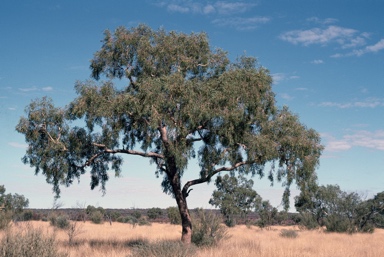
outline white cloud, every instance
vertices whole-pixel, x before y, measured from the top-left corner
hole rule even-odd
[[[49,86],[50,87],[44,87],[40,90],[45,91],[52,91],[53,89],[53,88]]]
[[[222,26],[226,26],[235,28],[239,30],[246,30],[253,29],[257,28],[260,24],[262,24],[266,23],[270,21],[270,18],[266,17],[255,17],[247,18],[234,17],[230,18],[222,18],[213,20],[212,23],[218,25]]]
[[[279,94],[282,99],[287,100],[291,100],[295,98],[290,95],[286,93],[282,93],[280,94]]]
[[[320,59],[317,59],[310,62],[313,64],[323,64],[324,62],[324,61]]]
[[[373,45],[367,46],[363,49],[355,50],[351,53],[347,54],[348,55],[353,55],[360,56],[369,53],[375,53],[384,49],[384,39],[381,39],[380,41]]]
[[[293,44],[301,44],[305,46],[314,44],[318,44],[325,45],[329,43],[335,42],[343,46],[346,45],[350,45],[352,41],[356,40],[356,35],[358,31],[353,29],[345,28],[337,26],[330,26],[326,29],[318,28],[314,28],[307,30],[295,30],[286,32],[280,35],[280,39],[289,42]]]
[[[172,0],[174,1],[169,1],[163,2],[157,5],[161,7],[166,7],[168,11],[174,12],[185,13],[191,13],[206,14],[217,13],[223,15],[232,15],[246,12],[251,8],[258,4],[252,3],[247,3],[240,1],[218,1],[205,4],[198,3],[191,1],[178,1]]]
[[[243,13],[257,5],[253,3],[235,2],[229,2],[219,1],[214,4],[214,5],[218,12],[218,13],[223,14],[232,14]]]
[[[300,77],[296,75],[291,75],[283,73],[273,73],[275,74],[271,74],[273,80],[273,84],[278,84],[283,81],[295,79],[299,79]]]
[[[330,24],[335,23],[339,20],[332,18],[321,19],[317,17],[310,17],[312,18],[308,18],[307,21],[313,22],[321,24]]]
[[[22,148],[24,149],[28,147],[28,146],[27,144],[23,144],[15,142],[10,142],[7,144],[15,148]]]
[[[373,98],[368,98],[362,101],[357,100],[357,101],[341,103],[335,102],[323,102],[318,105],[321,107],[335,107],[343,109],[350,108],[355,108],[353,107],[362,108],[374,108],[382,106],[384,106],[384,101],[383,99]]]
[[[210,14],[215,12],[215,10],[214,6],[209,4],[210,5],[205,5],[207,6],[203,7],[203,14]]]
[[[40,88],[33,86],[35,87],[23,88],[19,88],[19,91],[24,92],[42,91],[46,92],[54,90],[53,89],[53,88],[49,86],[48,87],[44,87]]]
[[[30,87],[28,88],[19,88],[20,91],[25,92],[38,91],[38,88],[36,87]]]
[[[190,11],[190,8],[188,7],[184,7],[179,5],[173,4],[171,4],[167,6],[167,9],[172,12],[175,12],[186,13]]]
[[[345,135],[340,139],[336,139],[330,135],[322,134],[323,139],[327,140],[325,150],[327,151],[336,152],[348,150],[354,147],[360,147],[372,149],[377,150],[384,151],[384,130],[379,130],[372,132],[364,130],[356,131],[354,133]]]

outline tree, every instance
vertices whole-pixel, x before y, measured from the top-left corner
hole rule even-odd
[[[314,228],[313,221],[316,221],[317,226],[326,226],[327,231],[338,232],[347,232],[351,233],[358,232],[372,232],[374,228],[375,218],[380,218],[380,212],[384,213],[384,209],[380,194],[376,195],[374,199],[363,201],[360,195],[354,192],[348,192],[342,191],[338,185],[318,186],[313,193],[303,192],[296,198],[296,208],[302,216],[306,227]]]
[[[3,186],[5,185],[0,185],[0,229],[7,227],[12,218],[17,218],[17,215],[20,215],[23,211],[24,208],[28,207],[29,203],[29,200],[22,195],[8,193],[10,194],[5,194],[6,190],[7,189]]]
[[[258,213],[259,217],[257,224],[260,228],[266,228],[268,229],[274,224],[276,216],[277,216],[278,212],[277,208],[273,207],[268,200],[264,200],[266,201],[258,201],[258,202],[255,208],[255,212]]]
[[[253,190],[253,181],[247,179],[243,176],[239,175],[238,178],[227,174],[223,176],[218,176],[215,183],[217,188],[218,189],[213,192],[212,197],[209,201],[210,204],[220,208],[221,213],[224,215],[226,225],[231,227],[236,225],[235,215],[239,215],[244,216],[250,212],[255,206],[256,200],[259,196],[255,190]]]
[[[26,109],[26,117],[21,117],[16,130],[24,135],[29,146],[22,160],[36,169],[35,173],[43,172],[58,198],[61,185],[69,186],[89,168],[92,180],[91,189],[100,186],[104,192],[111,168],[117,177],[121,174],[122,155],[134,155],[147,158],[155,165],[155,175],[163,179],[161,184],[164,192],[175,198],[182,220],[182,242],[191,242],[192,225],[187,203],[187,198],[193,186],[211,181],[212,177],[222,172],[239,171],[264,176],[264,168],[267,163],[273,163],[268,178],[283,182],[285,187],[284,202],[288,205],[289,189],[294,180],[300,188],[315,177],[315,171],[322,149],[318,133],[300,123],[298,118],[285,107],[280,109],[275,106],[275,99],[271,87],[272,79],[267,69],[258,65],[253,57],[242,57],[231,63],[223,49],[211,50],[206,33],[187,34],[162,30],[155,31],[144,25],[132,29],[119,28],[113,33],[107,30],[100,50],[96,52],[90,66],[94,80],[76,83],[75,87],[78,97],[65,107],[55,107],[52,101],[46,97],[32,101]],[[200,166],[197,177],[182,185],[181,180],[191,158],[197,158]],[[116,78],[128,83],[126,87],[113,86]],[[97,83],[100,78],[107,78],[108,81]],[[85,121],[82,126],[79,120]]]
[[[157,207],[154,207],[152,208],[147,211],[147,215],[149,219],[153,220],[158,218],[159,217],[163,215],[161,214],[163,214],[161,209]]]

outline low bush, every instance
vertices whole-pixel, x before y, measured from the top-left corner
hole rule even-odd
[[[101,211],[97,210],[98,211],[93,211],[90,215],[90,220],[95,224],[102,224],[104,221],[104,215]]]
[[[57,246],[57,242],[53,234],[48,235],[44,235],[40,229],[35,229],[29,226],[27,229],[14,232],[10,230],[7,230],[0,242],[0,257],[64,257],[68,255],[59,252]]]
[[[144,256],[149,257],[192,257],[196,255],[196,247],[192,245],[188,246],[185,245],[179,241],[159,241],[152,244],[146,244],[135,247],[133,247],[130,257],[140,257]]]
[[[216,214],[213,212],[205,211],[202,209],[197,209],[193,216],[193,224],[192,241],[195,245],[200,246],[211,246],[215,245],[220,241],[228,237],[227,232],[227,228],[222,224],[222,220],[221,216]]]
[[[0,230],[3,230],[9,227],[10,223],[12,219],[12,214],[11,212],[1,211],[0,212]]]
[[[293,230],[289,230],[283,229],[282,231],[281,229],[280,235],[281,237],[290,238],[294,238],[298,237],[298,235],[297,231]]]

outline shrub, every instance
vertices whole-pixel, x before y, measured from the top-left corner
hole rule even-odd
[[[315,218],[312,214],[307,212],[302,212],[304,213],[300,213],[299,221],[299,225],[301,229],[306,229],[311,230],[319,228],[319,225]]]
[[[180,225],[181,223],[181,217],[179,211],[177,207],[168,207],[167,209],[167,213],[169,220],[171,224],[175,224]]]
[[[0,211],[0,230],[2,230],[8,228],[12,219],[12,213],[4,211]]]
[[[137,219],[140,219],[142,215],[140,211],[136,210],[135,209],[131,215]]]
[[[95,224],[102,224],[104,221],[104,214],[100,211],[99,210],[92,212],[90,215],[90,220]]]
[[[22,215],[23,215],[22,219],[25,221],[29,221],[33,219],[34,215],[33,211],[29,210],[25,210]]]
[[[329,232],[337,232],[341,233],[348,232],[353,232],[353,226],[352,228],[349,221],[347,218],[336,215],[330,215],[325,219],[324,223],[326,227],[326,231]]]
[[[55,226],[61,229],[67,229],[69,226],[70,225],[68,216],[64,215],[61,215],[57,217]]]
[[[10,230],[8,230],[3,237],[0,242],[0,257],[63,257],[67,255],[58,251],[56,239],[55,239],[54,235],[50,235],[44,236],[41,230],[30,227],[22,231],[13,232]]]
[[[151,244],[146,244],[138,246],[133,248],[131,254],[128,256],[133,257],[140,257],[144,256],[153,257],[192,257],[196,255],[196,249],[193,245],[187,246],[179,241],[161,241]]]
[[[162,215],[162,210],[159,208],[152,208],[147,211],[147,215],[149,219],[156,219]]]
[[[192,242],[198,246],[211,246],[215,245],[220,241],[228,237],[227,234],[227,229],[222,223],[221,215],[217,215],[213,212],[205,211],[202,209],[196,209],[198,210],[194,213],[193,220]]]
[[[281,237],[290,238],[295,238],[299,235],[298,234],[295,230],[289,230],[283,229],[282,231],[281,229],[280,235]]]

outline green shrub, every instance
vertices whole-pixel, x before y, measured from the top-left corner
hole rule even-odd
[[[156,219],[162,215],[162,210],[159,208],[152,208],[147,211],[147,215],[149,219]]]
[[[181,223],[181,217],[179,211],[180,210],[176,207],[168,207],[167,209],[167,213],[169,220],[171,224],[175,224],[180,225]]]
[[[311,213],[305,212],[301,213],[300,212],[299,221],[299,225],[301,229],[306,229],[311,230],[319,228],[319,225],[317,221],[314,216]]]
[[[54,235],[44,235],[40,229],[35,229],[30,227],[22,231],[13,232],[10,230],[6,231],[5,235],[3,237],[0,242],[0,257],[63,257],[68,255],[58,252],[57,243]]]
[[[102,224],[104,221],[104,214],[100,211],[99,210],[92,212],[90,215],[90,220],[95,224]]]
[[[55,226],[61,229],[67,229],[69,226],[70,225],[68,216],[66,215],[61,215],[57,217]]]
[[[336,215],[330,215],[325,219],[324,223],[326,227],[326,231],[329,232],[336,232],[341,233],[348,232],[352,232],[353,228],[352,228],[348,219],[347,218]]]
[[[34,215],[32,211],[30,210],[24,210],[22,214],[22,218],[24,221],[28,221],[32,220]]]
[[[136,218],[136,219],[140,219],[142,215],[140,211],[136,210],[134,210],[134,212],[130,215],[132,216]]]
[[[298,234],[295,230],[289,230],[283,229],[282,231],[281,229],[280,235],[281,237],[290,238],[295,238],[299,235]]]
[[[12,214],[11,212],[1,211],[0,212],[0,230],[3,230],[9,227],[10,223],[12,219]]]
[[[228,237],[227,233],[227,229],[222,223],[222,219],[220,215],[217,215],[213,212],[205,211],[202,209],[197,209],[193,216],[193,222],[192,241],[195,245],[200,246],[211,246],[215,245],[220,241]]]
[[[142,256],[151,257],[192,257],[196,255],[196,249],[193,245],[187,246],[179,241],[161,241],[151,244],[146,244],[135,247],[133,247],[130,257],[144,257]]]

